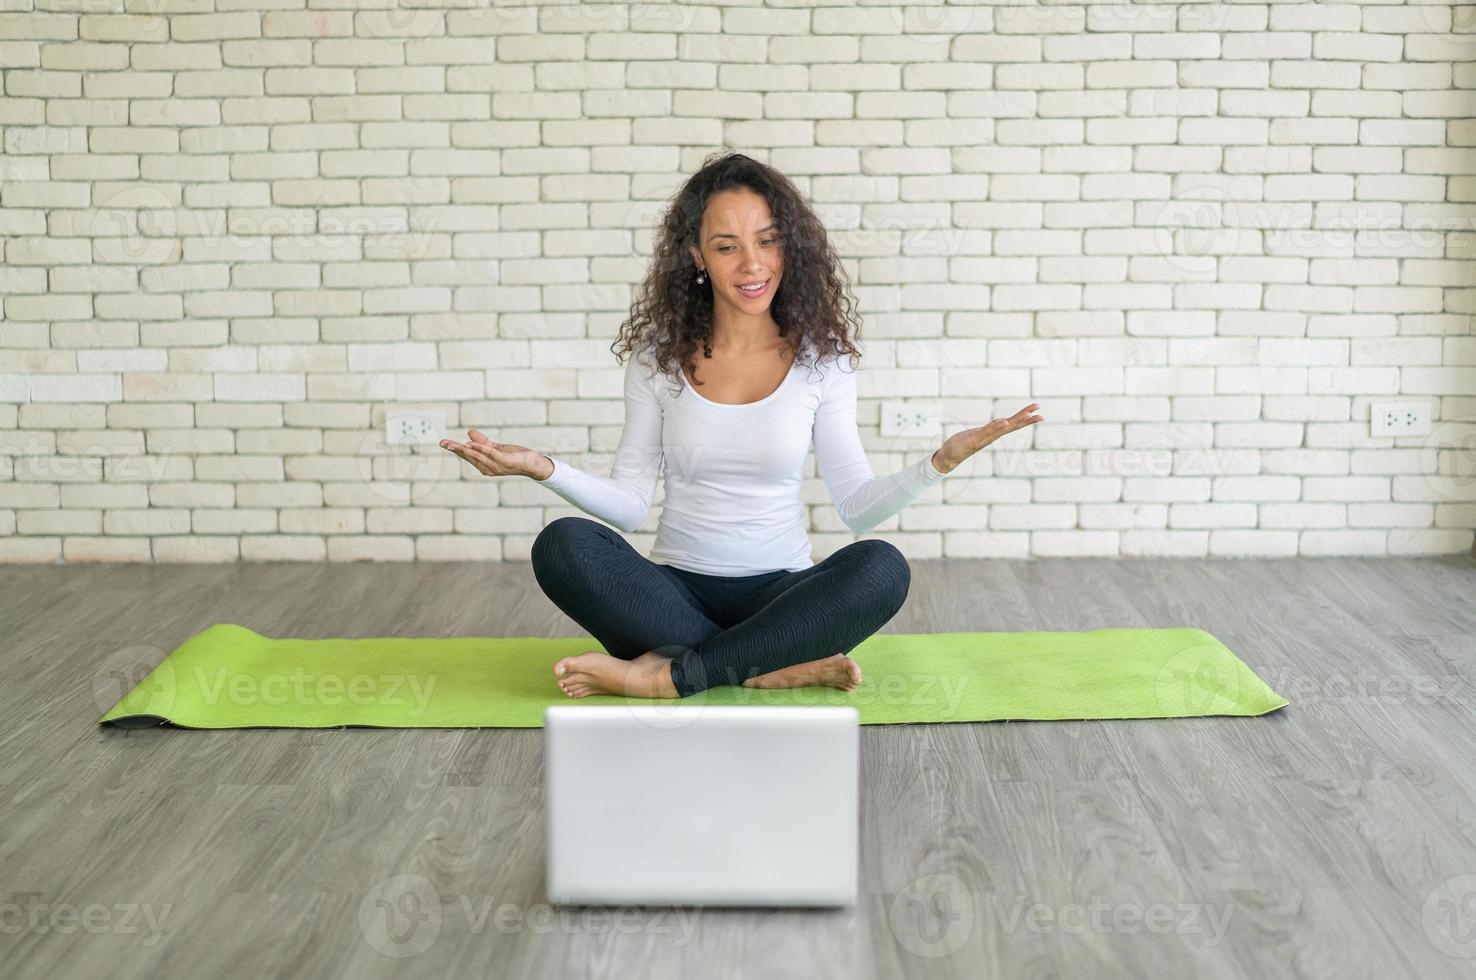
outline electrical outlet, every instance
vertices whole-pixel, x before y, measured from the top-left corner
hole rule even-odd
[[[1371,435],[1376,436],[1403,436],[1426,435],[1430,433],[1430,406],[1428,402],[1408,402],[1394,403],[1373,403],[1370,408],[1371,424]]]
[[[938,424],[938,417],[926,406],[913,405],[902,401],[884,401],[881,406],[880,431],[881,436],[906,436],[931,434]]]
[[[402,412],[391,412],[386,414],[386,444],[408,444],[437,443],[445,437],[446,415],[444,411],[418,410]]]

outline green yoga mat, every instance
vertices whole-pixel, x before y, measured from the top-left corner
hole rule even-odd
[[[553,704],[853,705],[863,724],[878,724],[1264,714],[1288,704],[1222,643],[1206,631],[1190,628],[1031,632],[957,632],[871,635],[850,652],[863,671],[863,684],[849,693],[822,687],[773,690],[722,685],[679,700],[594,696],[573,701],[557,688],[551,667],[558,658],[601,647],[589,637],[272,639],[235,624],[217,624],[188,639],[138,682],[98,721],[132,727],[169,722],[182,727],[206,729],[257,727],[541,727],[544,708]]]

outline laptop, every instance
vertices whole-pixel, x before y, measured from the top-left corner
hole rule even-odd
[[[664,706],[634,705],[551,705],[544,714],[544,747],[548,901],[561,905],[849,906],[857,901],[859,836],[859,716],[848,706]]]

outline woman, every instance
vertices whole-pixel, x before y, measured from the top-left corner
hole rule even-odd
[[[487,476],[528,475],[584,511],[629,532],[645,520],[665,461],[665,498],[649,560],[606,525],[581,517],[556,518],[540,532],[531,551],[534,575],[549,598],[605,647],[561,659],[553,667],[560,688],[573,699],[600,693],[663,698],[685,697],[720,683],[771,688],[821,684],[850,691],[862,680],[859,667],[845,654],[896,614],[907,594],[911,569],[897,547],[876,538],[849,543],[816,565],[810,556],[802,491],[804,460],[813,440],[818,468],[843,521],[860,534],[899,512],[983,446],[1041,419],[1030,405],[1013,416],[955,434],[928,458],[879,480],[870,469],[857,432],[855,367],[842,368],[840,354],[860,357],[849,336],[858,326],[842,269],[822,226],[793,184],[777,171],[740,153],[711,156],[676,196],[663,219],[650,269],[616,343],[634,353],[624,377],[624,429],[608,478],[521,446],[497,443],[470,429],[468,443],[441,442]]]

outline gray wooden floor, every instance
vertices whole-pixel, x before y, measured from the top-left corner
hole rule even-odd
[[[1215,633],[1293,703],[1268,717],[863,727],[862,902],[844,911],[666,910],[561,911],[544,906],[540,730],[112,730],[94,724],[119,691],[115,676],[216,622],[235,622],[269,635],[581,635],[539,591],[526,564],[0,567],[3,684],[0,689],[0,960],[11,978],[583,976],[636,977],[1456,977],[1476,973],[1476,562],[1454,559],[916,561],[909,601],[883,632],[1196,626]]]

